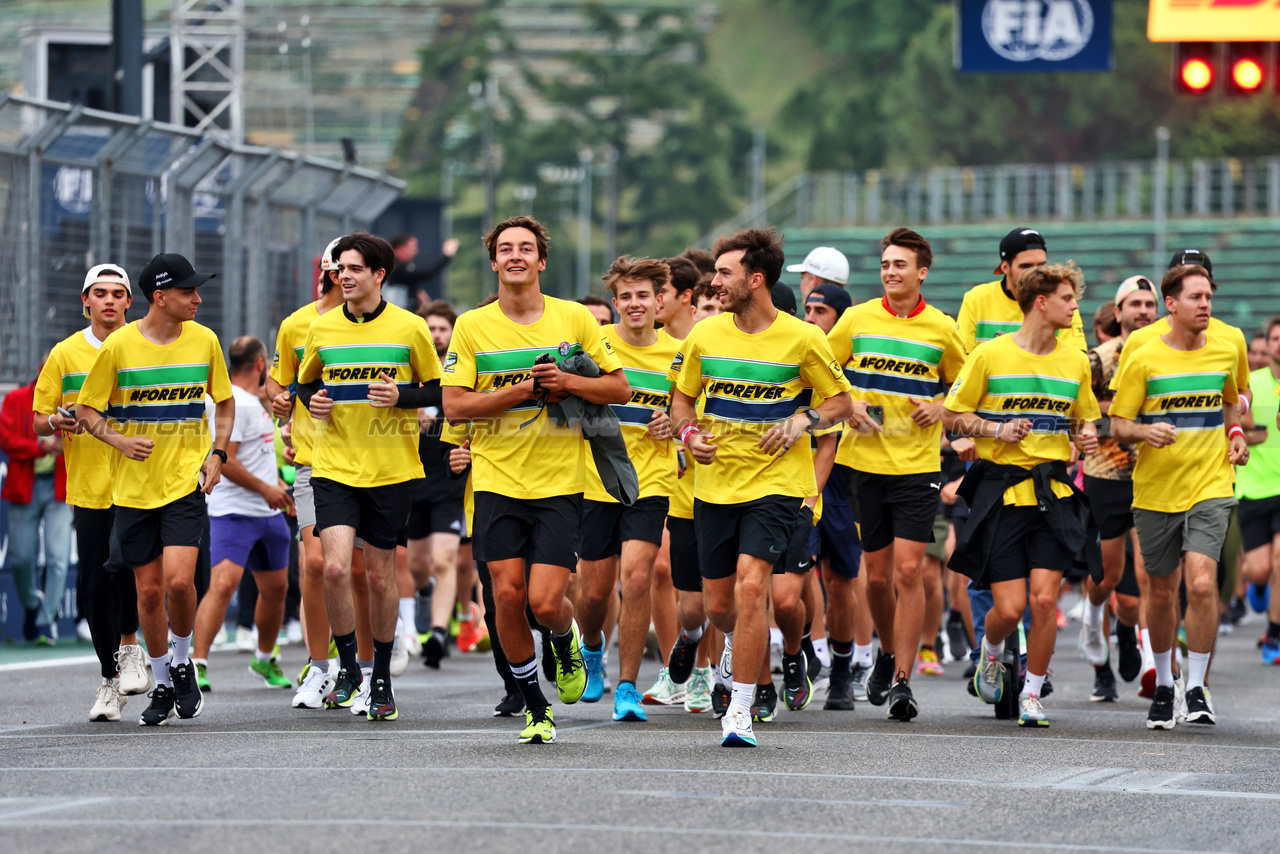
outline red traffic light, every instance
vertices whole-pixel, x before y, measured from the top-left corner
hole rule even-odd
[[[1261,87],[1264,79],[1264,73],[1261,65],[1253,59],[1240,59],[1231,67],[1231,79],[1234,85],[1243,90],[1254,91]]]
[[[1217,83],[1218,52],[1217,47],[1214,43],[1179,43],[1174,45],[1173,62],[1173,86],[1175,91],[1189,95],[1207,95]]]
[[[1186,88],[1194,92],[1202,92],[1208,89],[1213,83],[1213,70],[1211,65],[1202,59],[1194,58],[1183,62],[1180,72],[1181,81]]]
[[[1249,96],[1262,91],[1266,87],[1267,79],[1272,72],[1272,50],[1270,44],[1261,42],[1229,43],[1226,50],[1225,87],[1228,96]]]

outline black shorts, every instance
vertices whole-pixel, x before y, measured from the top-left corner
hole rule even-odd
[[[465,532],[465,512],[463,502],[459,500],[447,499],[440,501],[425,499],[416,499],[411,502],[405,527],[405,540],[422,540],[433,534],[452,534],[460,536]]]
[[[374,549],[393,550],[399,542],[407,520],[410,503],[410,481],[373,487],[353,487],[327,478],[317,477],[313,474],[311,482],[315,498],[316,521],[315,530],[317,535],[327,527],[355,527],[357,536]]]
[[[933,523],[939,504],[939,495],[942,478],[940,473],[929,473],[894,475],[871,473],[850,469],[848,473],[850,502],[854,517],[858,524],[862,549],[869,553],[886,548],[897,538],[924,543],[933,542]]]
[[[1117,594],[1135,597],[1140,597],[1140,589],[1137,584],[1134,554],[1134,545],[1131,538],[1127,538],[1125,544],[1125,558],[1124,569],[1120,581],[1114,590]]]
[[[702,578],[700,574],[695,524],[692,519],[668,517],[666,524],[670,537],[670,549],[669,554],[674,588],[679,591],[702,592]]]
[[[582,494],[534,499],[519,499],[488,492],[475,492],[474,534],[481,559],[491,563],[523,557],[527,564],[544,564],[577,570],[582,519]]]
[[[818,558],[828,560],[831,571],[840,578],[854,579],[858,576],[862,551],[848,496],[848,476],[851,469],[839,464],[835,464],[823,490],[823,511],[818,523],[810,533],[810,553]]]
[[[994,538],[987,556],[986,580],[991,583],[1029,578],[1031,568],[1037,568],[1066,572],[1071,570],[1074,556],[1065,550],[1045,519],[1045,515],[1035,506],[1022,507],[1007,505],[1000,509],[998,523],[999,536]]]
[[[637,499],[630,508],[618,503],[596,501],[584,499],[582,505],[581,556],[582,560],[597,561],[620,555],[621,543],[627,540],[640,540],[660,545],[670,499],[664,495]]]
[[[144,509],[116,507],[115,525],[120,547],[120,557],[125,566],[135,569],[159,558],[166,547],[200,547],[206,523],[207,512],[204,494],[197,489],[181,498],[156,508]]]
[[[774,575],[788,573],[803,574],[809,572],[813,567],[812,555],[809,548],[810,534],[814,529],[813,520],[813,511],[803,503],[797,512],[789,542],[784,555],[775,562],[773,570]]]
[[[1241,499],[1238,504],[1237,517],[1241,529],[1244,551],[1250,551],[1271,544],[1276,533],[1280,533],[1280,496],[1261,499]]]
[[[1089,500],[1091,511],[1102,540],[1109,540],[1126,534],[1134,525],[1132,509],[1133,497],[1133,484],[1131,480],[1115,480],[1096,478],[1087,475],[1083,477],[1084,492]]]
[[[713,504],[695,498],[694,509],[700,571],[704,579],[719,579],[733,576],[736,572],[739,555],[744,554],[774,563],[786,553],[795,528],[796,515],[802,499],[792,496],[769,495],[749,502],[730,504]]]

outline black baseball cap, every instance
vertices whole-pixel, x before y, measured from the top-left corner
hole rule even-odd
[[[1010,261],[1022,252],[1032,249],[1046,249],[1046,243],[1040,232],[1029,228],[1015,228],[1002,238],[999,247],[1001,263]],[[999,264],[992,273],[1001,273]]]
[[[1203,267],[1212,275],[1212,266],[1208,255],[1200,249],[1185,249],[1179,251],[1174,254],[1169,264],[1169,269],[1187,265],[1198,265]]]
[[[797,314],[798,307],[794,292],[792,291],[791,287],[781,282],[777,282],[771,289],[771,297],[774,307],[781,311],[794,316]]]
[[[138,280],[138,286],[149,302],[156,290],[166,288],[190,288],[199,287],[217,274],[198,274],[188,260],[182,255],[175,253],[167,253],[154,256],[142,270]]]
[[[824,282],[816,286],[810,293],[806,299],[806,303],[822,303],[834,309],[838,318],[847,309],[852,306],[852,299],[848,292],[834,284]]]

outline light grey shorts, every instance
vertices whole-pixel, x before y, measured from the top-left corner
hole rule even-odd
[[[305,528],[316,525],[316,518],[314,500],[314,494],[311,483],[312,467],[307,465],[298,465],[296,469],[293,491],[297,522],[299,531]]]
[[[1236,498],[1225,497],[1202,500],[1186,511],[1173,513],[1133,508],[1133,515],[1146,572],[1152,577],[1167,577],[1177,569],[1184,551],[1203,554],[1216,560],[1220,558],[1229,522],[1230,512],[1236,505]]]

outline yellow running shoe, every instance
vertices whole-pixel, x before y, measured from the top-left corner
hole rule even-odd
[[[571,636],[568,653],[562,657],[555,647],[554,639],[552,644],[556,665],[556,682],[560,700],[566,704],[576,703],[583,695],[586,688],[587,676],[580,632],[575,620],[571,622]]]
[[[941,676],[945,675],[945,670],[933,649],[925,648],[920,650],[917,656],[916,667],[916,674],[920,675]]]
[[[549,744],[554,742],[556,734],[551,707],[547,706],[539,709],[525,711],[526,725],[520,735],[520,744]]]

